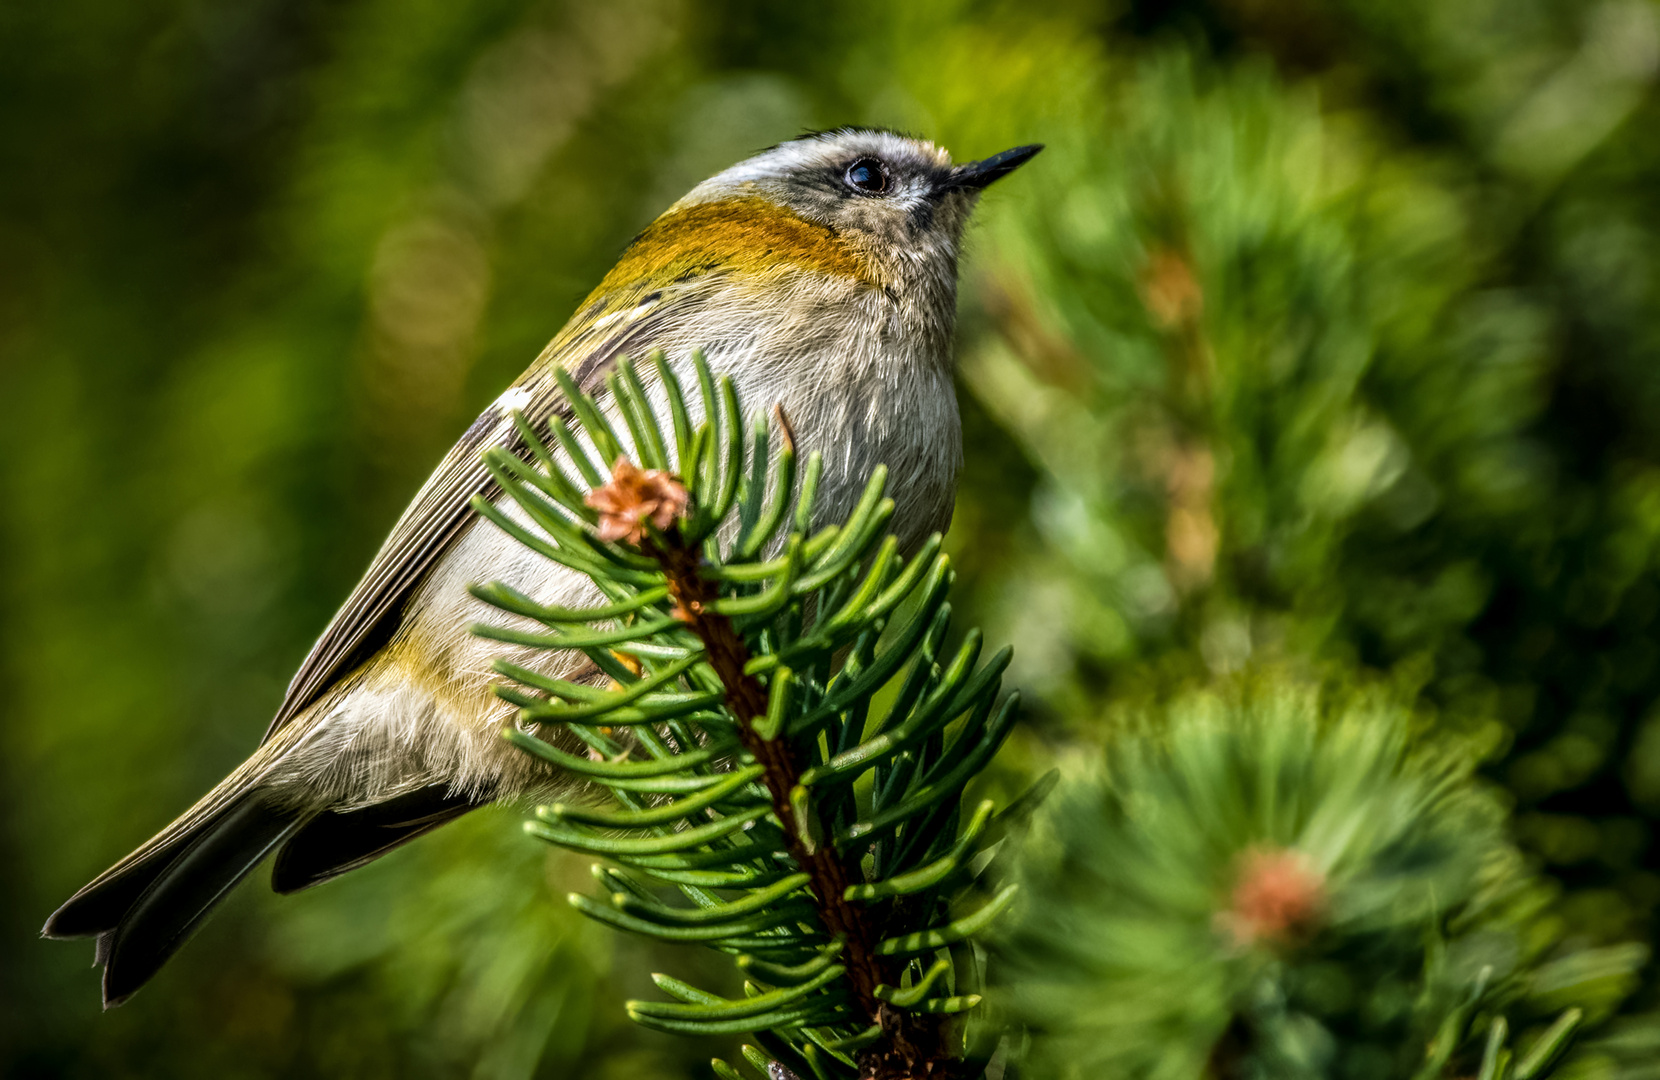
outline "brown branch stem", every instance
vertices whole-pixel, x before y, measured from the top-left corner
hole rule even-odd
[[[794,823],[790,797],[802,774],[787,736],[781,731],[772,739],[763,738],[754,725],[767,714],[768,693],[757,678],[744,670],[751,653],[727,617],[712,610],[711,604],[718,596],[718,585],[699,574],[699,553],[675,543],[678,534],[671,534],[669,546],[647,548],[661,563],[680,616],[703,643],[709,661],[724,685],[726,704],[738,721],[742,745],[765,768],[763,779],[792,858],[810,876],[815,905],[826,930],[845,941],[841,955],[859,1007],[871,1024],[881,1024],[887,1039],[861,1055],[861,1077],[876,1080],[951,1076],[954,1064],[945,1052],[941,1026],[886,1006],[874,996],[877,985],[896,981],[874,950],[880,938],[865,908],[845,899],[851,872],[828,839],[818,843],[802,835]]]

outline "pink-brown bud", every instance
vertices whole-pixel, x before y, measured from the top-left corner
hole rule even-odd
[[[585,500],[587,505],[599,511],[598,534],[601,540],[626,542],[637,545],[645,539],[644,524],[648,522],[659,531],[665,530],[686,512],[690,495],[683,484],[669,473],[659,470],[641,470],[621,455],[614,463],[611,480],[589,493]]]
[[[1284,944],[1306,937],[1317,927],[1326,909],[1325,877],[1301,853],[1286,849],[1252,849],[1243,855],[1228,909],[1217,914],[1218,926],[1231,934],[1236,944],[1246,946],[1262,941]]]

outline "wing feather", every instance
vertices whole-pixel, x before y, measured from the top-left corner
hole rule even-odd
[[[323,632],[291,682],[262,743],[327,691],[339,678],[354,669],[394,636],[404,603],[435,560],[466,527],[474,516],[469,504],[475,494],[492,495],[494,484],[479,457],[490,443],[465,438],[452,448],[392,529],[361,580]]]
[[[477,516],[470,506],[475,495],[494,498],[498,489],[481,461],[483,452],[494,445],[521,452],[525,449],[509,417],[513,408],[519,408],[538,428],[557,412],[569,420],[569,408],[549,371],[555,363],[571,368],[584,392],[595,393],[622,355],[645,357],[656,345],[659,338],[706,290],[689,288],[677,291],[673,304],[663,302],[662,292],[635,306],[619,325],[601,329],[592,325],[567,329],[508,393],[483,413],[450,450],[399,519],[358,585],[325,629],[292,680],[262,744],[392,639],[401,623],[405,605],[426,574]]]

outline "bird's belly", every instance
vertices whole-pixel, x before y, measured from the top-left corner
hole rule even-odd
[[[476,600],[467,589],[473,583],[501,581],[543,602],[568,606],[592,606],[602,599],[593,582],[527,549],[490,523],[478,518],[464,531],[412,596],[397,636],[375,658],[317,707],[325,712],[300,743],[282,757],[273,786],[304,788],[306,802],[338,809],[372,804],[433,783],[483,799],[509,797],[550,787],[555,781],[549,770],[499,737],[502,726],[512,720],[514,708],[491,693],[496,659],[505,659],[561,678],[580,677],[589,661],[580,653],[529,649],[478,637],[469,628],[478,623],[545,629]]]

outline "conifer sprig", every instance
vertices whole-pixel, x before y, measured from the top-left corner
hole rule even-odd
[[[991,803],[962,814],[963,789],[989,762],[1016,720],[1016,695],[999,693],[1008,649],[983,662],[977,631],[947,652],[952,572],[935,535],[908,559],[885,528],[894,510],[879,467],[845,520],[817,527],[814,508],[822,461],[813,453],[800,472],[786,416],[754,416],[746,440],[736,390],[696,358],[695,411],[671,366],[656,357],[651,388],[627,361],[609,378],[610,415],[561,372],[571,411],[541,433],[517,415],[522,454],[492,450],[486,461],[508,504],[477,500],[476,509],[530,549],[592,580],[607,602],[590,610],[551,607],[498,582],[473,593],[517,620],[474,632],[532,650],[585,653],[596,679],[561,679],[533,663],[499,662],[500,695],[521,709],[504,736],[522,749],[610,791],[610,807],[565,801],[538,808],[528,831],[560,846],[605,857],[595,870],[602,896],[571,895],[571,903],[598,921],[665,941],[697,941],[732,955],[746,979],[744,998],[727,999],[661,974],[653,978],[671,1001],[629,1001],[629,1015],[646,1026],[693,1035],[757,1034],[752,1064],[778,1062],[802,1077],[954,1075],[973,1071],[947,1021],[979,1004],[980,972],[964,942],[982,932],[1015,897],[1011,886],[962,915],[955,906],[974,885],[968,866],[997,832]],[[896,691],[885,709],[872,702],[886,688]]]
[[[1531,874],[1504,833],[1505,808],[1472,774],[1474,757],[1453,744],[1411,740],[1409,711],[1382,697],[1356,694],[1332,707],[1311,686],[1264,672],[1157,706],[1144,733],[1117,735],[1098,771],[1073,777],[1056,792],[1017,859],[1018,877],[1041,902],[999,931],[997,994],[1009,1017],[1030,1033],[1032,1074],[1075,1080],[1107,1076],[1399,1080],[1545,1080],[1583,1022],[1605,1016],[1627,991],[1643,956],[1623,947],[1570,951],[1550,968],[1549,890]]]

